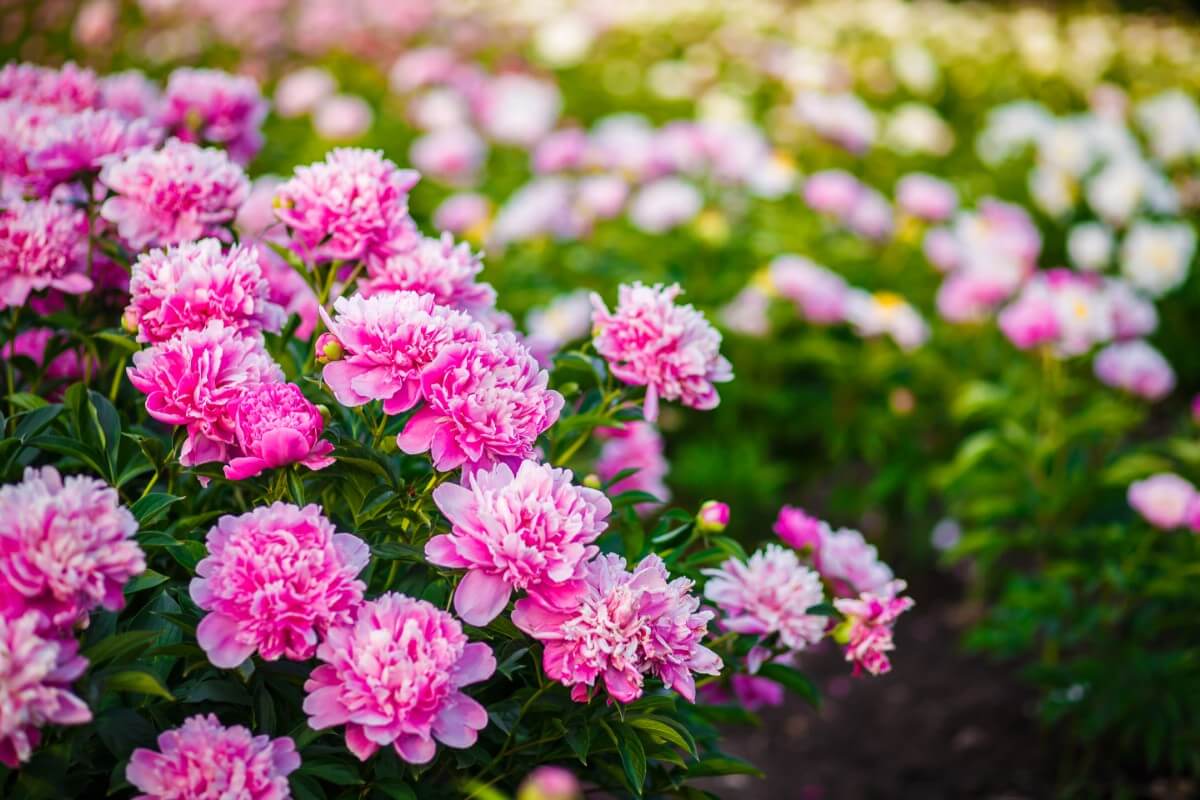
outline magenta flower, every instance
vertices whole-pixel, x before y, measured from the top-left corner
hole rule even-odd
[[[123,588],[127,581],[145,569],[144,554],[133,538],[138,526],[132,514],[120,504],[117,492],[101,481],[81,475],[63,479],[52,466],[39,469],[27,468],[22,482],[0,487],[0,518],[6,521],[0,528],[0,616],[15,616],[40,611],[52,625],[70,627],[97,606],[116,611],[124,606]]]
[[[334,463],[332,443],[321,439],[324,427],[324,420],[318,408],[305,398],[299,387],[290,383],[263,383],[246,389],[231,407],[236,423],[236,436],[241,455],[234,457],[224,469],[225,478],[232,480],[242,480],[257,476],[265,470],[298,463],[312,470],[320,470]]]
[[[506,607],[513,589],[524,590],[551,607],[570,607],[585,587],[582,580],[584,563],[599,551],[592,543],[606,528],[611,504],[601,491],[572,485],[572,472],[527,460],[515,472],[505,463],[466,476],[462,485],[445,483],[434,490],[433,499],[452,525],[451,533],[434,536],[424,549],[430,564],[469,570],[454,595],[455,610],[464,621],[477,626],[486,625]]]
[[[1055,306],[1050,298],[1034,293],[1026,292],[1002,310],[998,316],[998,325],[1006,337],[1018,348],[1024,350],[1055,341],[1059,335],[1060,329]]]
[[[276,215],[290,230],[293,244],[301,257],[321,261],[365,259],[369,263],[379,263],[408,250],[416,243],[418,233],[408,213],[408,193],[417,182],[419,175],[411,170],[402,170],[377,151],[339,147],[331,151],[322,162],[297,168],[294,177],[279,188],[276,197]]]
[[[652,424],[641,421],[627,422],[621,429],[605,429],[597,432],[598,437],[604,441],[594,467],[604,481],[612,480],[620,472],[631,469],[636,470],[610,486],[609,491],[615,495],[628,491],[640,491],[648,493],[665,503],[672,495],[664,480],[670,467],[664,456],[664,444],[662,436]],[[653,503],[643,503],[635,507],[639,513],[648,513],[658,506]]]
[[[807,551],[817,558],[823,540],[830,532],[827,524],[815,517],[808,514],[801,508],[785,505],[779,511],[772,530],[789,546],[801,551]]]
[[[777,635],[783,645],[793,650],[802,650],[823,638],[826,622],[826,617],[807,613],[808,609],[820,604],[824,598],[820,577],[816,572],[802,565],[794,551],[772,544],[755,553],[744,563],[735,559],[726,560],[719,569],[703,570],[710,579],[705,587],[705,597],[716,604],[724,614],[719,624],[723,629],[745,634],[768,636]]]
[[[77,725],[90,722],[92,715],[87,705],[71,691],[70,686],[86,669],[88,661],[77,655],[78,645],[74,639],[59,635],[49,635],[39,630],[45,621],[40,613],[32,612],[12,617],[0,613],[0,707],[5,711],[0,717],[0,762],[13,770],[29,759],[40,741],[40,728],[46,725]]]
[[[740,706],[748,711],[754,712],[769,707],[776,707],[782,705],[785,699],[784,688],[775,681],[754,675],[736,674],[730,677],[730,691],[716,684],[706,685],[702,691],[702,697],[706,702],[718,704],[727,704],[735,701]]]
[[[196,629],[197,640],[215,666],[232,669],[256,652],[268,662],[284,657],[301,662],[314,656],[319,638],[332,626],[350,624],[366,586],[356,578],[369,561],[369,548],[360,538],[337,531],[317,505],[297,506],[279,502],[238,516],[226,515],[209,531],[206,542],[209,555],[199,563],[190,587],[191,597],[207,614]]]
[[[165,249],[155,249],[141,255],[134,264],[130,284],[130,301],[124,318],[129,327],[137,329],[139,342],[159,343],[184,330],[199,330],[212,320],[219,320],[244,333],[252,333],[260,329],[278,332],[283,321],[283,310],[268,299],[270,287],[261,270],[259,255],[255,248],[238,246],[225,250],[218,240],[210,238]]]
[[[421,375],[421,391],[427,403],[412,416],[397,439],[399,448],[410,455],[430,451],[436,470],[447,471],[460,466],[472,470],[506,462],[511,466],[531,456],[536,439],[556,421],[564,402],[561,394],[547,388],[548,375],[519,341],[509,332],[474,341],[456,341],[443,348]]]
[[[847,619],[843,625],[848,625],[848,629],[839,629],[839,641],[846,637],[846,660],[854,663],[854,674],[859,675],[864,670],[874,676],[890,672],[891,666],[887,653],[895,649],[891,631],[899,616],[915,604],[911,598],[897,596],[904,588],[904,581],[896,581],[887,587],[881,597],[865,591],[856,599],[834,599],[834,605]]]
[[[67,205],[50,200],[21,201],[13,200],[0,209],[0,309],[24,305],[31,293],[53,288],[69,294],[81,294],[93,289],[93,283],[86,273],[87,220],[84,213]]]
[[[180,727],[161,734],[157,741],[159,752],[142,747],[135,750],[126,769],[125,778],[143,793],[133,800],[205,800],[236,797],[240,800],[286,800],[291,797],[287,776],[301,766],[301,760],[290,737],[255,736],[243,726],[223,727],[214,714],[190,716]]]
[[[368,298],[360,294],[338,298],[334,305],[336,317],[332,319],[321,310],[330,332],[342,349],[342,356],[325,364],[323,378],[341,404],[352,407],[376,400],[382,400],[385,413],[399,414],[413,407],[421,398],[421,375],[438,354],[455,342],[479,341],[484,335],[483,329],[463,313],[438,304],[431,295],[403,291],[380,293]]]
[[[261,383],[282,381],[282,372],[266,352],[259,338],[243,335],[219,320],[212,320],[200,330],[182,331],[174,337],[134,354],[128,374],[133,385],[147,395],[146,408],[151,417],[168,424],[186,426],[187,438],[180,453],[180,464],[190,466],[215,461],[227,462],[237,451],[237,426],[233,411],[236,402],[246,389]]]
[[[26,63],[9,63],[0,68],[0,100],[13,99],[30,105],[51,107],[61,112],[70,113],[97,107],[100,101],[99,82],[93,71],[69,62],[57,69]]]
[[[815,564],[822,577],[832,582],[840,594],[853,594],[867,591],[880,592],[893,580],[894,574],[888,565],[879,560],[877,549],[866,541],[860,531],[844,528],[833,531],[825,525],[822,530],[822,540],[815,557]]]
[[[719,533],[725,530],[730,520],[730,509],[727,504],[719,501],[710,500],[702,503],[696,518],[696,522],[700,530],[709,533]]]
[[[231,223],[249,191],[249,183],[243,171],[221,151],[197,147],[172,138],[160,149],[142,148],[119,160],[107,163],[100,172],[100,181],[115,193],[101,207],[101,216],[116,225],[120,235],[134,251],[148,246],[177,244],[215,235],[223,238],[223,226]]]
[[[1171,530],[1182,526],[1189,522],[1190,511],[1199,497],[1196,488],[1187,480],[1173,473],[1160,473],[1130,484],[1127,494],[1128,504],[1150,524],[1164,530]]]
[[[719,675],[722,659],[701,644],[713,612],[700,609],[700,600],[690,593],[693,583],[684,577],[670,581],[665,565],[657,555],[649,555],[630,573],[623,558],[610,554],[598,556],[586,565],[584,579],[588,588],[571,609],[553,609],[530,597],[518,601],[512,615],[513,622],[530,636],[544,643],[543,667],[548,677],[572,688],[572,699],[586,703],[600,678],[611,698],[628,704],[643,694],[644,675],[654,675],[693,703],[695,698],[694,673]]]
[[[332,628],[316,652],[323,664],[314,669],[305,685],[306,697],[303,706],[310,727],[317,730],[345,724],[347,748],[364,762],[381,746],[390,744],[404,761],[424,765],[435,756],[436,740],[452,748],[470,748],[489,719],[483,706],[462,692],[462,687],[488,679],[497,665],[488,644],[468,641],[458,620],[429,603],[392,592],[360,606],[355,623]]]
[[[28,156],[28,167],[40,186],[47,188],[93,173],[97,173],[108,159],[119,158],[143,147],[155,145],[163,138],[161,132],[145,119],[129,119],[114,110],[88,110],[60,117],[41,130],[36,147]]]
[[[470,246],[464,242],[456,245],[451,234],[443,233],[440,238],[422,237],[413,249],[382,262],[368,266],[367,277],[358,285],[365,298],[384,292],[404,290],[432,295],[438,304],[452,307],[473,314],[491,309],[495,306],[496,292],[489,283],[476,283],[476,277],[483,268],[480,256],[471,252]]]
[[[254,79],[210,69],[179,68],[171,72],[159,112],[159,121],[171,134],[184,141],[225,147],[234,161],[246,165],[262,147],[261,127],[269,109]]]
[[[1093,367],[1097,378],[1107,385],[1151,401],[1162,399],[1174,388],[1176,380],[1174,371],[1163,355],[1151,345],[1143,340],[1137,339],[1108,345],[1095,356]]]
[[[646,386],[645,415],[650,422],[656,420],[659,399],[679,400],[688,407],[707,410],[718,406],[719,397],[713,384],[733,380],[732,366],[719,352],[721,336],[692,305],[676,305],[674,301],[682,291],[678,285],[650,287],[637,282],[619,288],[619,304],[611,314],[597,294],[592,297],[596,350],[607,361],[615,377],[628,384]]]

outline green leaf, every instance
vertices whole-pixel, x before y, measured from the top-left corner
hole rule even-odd
[[[424,562],[424,554],[422,550],[406,543],[400,542],[386,542],[371,547],[372,555],[383,560],[395,560],[415,562],[420,563]]]
[[[326,794],[318,781],[310,776],[293,771],[288,780],[294,796],[297,800],[326,800]]]
[[[824,602],[810,607],[804,612],[808,615],[833,617],[838,614],[836,607],[832,603]]]
[[[60,404],[42,406],[23,414],[14,432],[15,437],[24,442],[37,435],[49,425],[61,412],[63,408]]]
[[[156,676],[148,672],[137,670],[129,670],[115,673],[107,676],[104,681],[104,691],[121,691],[155,695],[171,701],[175,699],[172,695]]]
[[[159,636],[157,631],[134,630],[109,636],[83,651],[82,655],[89,661],[89,665],[93,668],[108,661],[116,660],[124,656],[142,652],[148,648]]]
[[[820,707],[820,697],[819,692],[814,683],[803,673],[791,667],[777,663],[770,663],[762,666],[758,671],[758,675],[772,680],[802,697],[814,707]]]
[[[305,774],[312,775],[335,785],[344,786],[360,785],[364,782],[355,768],[343,762],[331,761],[305,761],[302,765],[300,771]]]
[[[626,506],[639,505],[644,503],[649,504],[661,505],[663,501],[654,495],[645,491],[635,490],[630,490],[621,493],[612,498],[611,503],[614,509],[622,508]]]
[[[100,339],[113,345],[129,354],[135,353],[141,349],[141,346],[129,335],[117,330],[104,330],[94,334],[95,338]]]
[[[617,741],[617,746],[629,787],[638,797],[642,796],[646,780],[647,764],[644,746],[636,733],[627,729],[622,729]]]
[[[373,780],[372,787],[393,800],[417,800],[414,790],[405,782],[397,778],[388,778]]]
[[[742,774],[763,777],[763,773],[750,763],[734,757],[725,755],[710,755],[689,766],[688,778]]]
[[[55,435],[41,435],[29,441],[29,445],[48,451],[76,458],[81,461],[96,473],[107,477],[108,471],[102,464],[105,457],[94,449],[73,438]]]
[[[580,723],[568,727],[564,737],[568,745],[582,764],[587,765],[587,757],[590,749],[591,739],[589,726],[585,723]]]
[[[681,731],[669,724],[664,720],[652,717],[643,717],[630,720],[628,724],[633,727],[648,734],[653,738],[665,741],[689,752],[695,755],[695,744],[689,734],[686,739]]]
[[[47,401],[38,395],[26,392],[16,392],[8,396],[8,401],[15,407],[24,411],[31,411],[42,408],[47,406]]]
[[[141,526],[150,525],[162,516],[168,507],[185,498],[165,493],[154,492],[141,497],[129,508]]]

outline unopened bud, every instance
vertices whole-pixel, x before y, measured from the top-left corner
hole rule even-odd
[[[340,341],[331,333],[326,332],[319,336],[316,345],[317,362],[323,364],[341,360],[344,356],[344,349]]]
[[[317,404],[315,407],[321,416],[324,423],[328,424],[331,420],[332,417],[330,409],[324,404]]]
[[[582,485],[588,488],[595,489],[601,489],[603,484],[599,476],[594,473],[590,473],[584,477],[582,481]]]
[[[569,770],[555,766],[541,766],[532,771],[520,785],[517,795],[517,800],[577,800],[583,796],[578,780]]]
[[[128,333],[135,334],[138,332],[138,325],[135,315],[131,310],[127,310],[122,316],[121,319],[122,328]]]
[[[730,517],[730,509],[727,504],[719,501],[711,500],[702,504],[696,518],[697,527],[704,533],[720,533],[727,527]]]

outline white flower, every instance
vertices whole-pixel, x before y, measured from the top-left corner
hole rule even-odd
[[[1101,271],[1111,262],[1114,246],[1114,239],[1111,230],[1100,222],[1088,222],[1075,225],[1068,234],[1067,249],[1072,264],[1078,269],[1088,271]]]
[[[1164,294],[1183,284],[1187,277],[1196,246],[1196,235],[1190,226],[1182,223],[1155,223],[1140,220],[1133,225],[1122,243],[1121,260],[1122,272],[1134,286],[1156,297]]]

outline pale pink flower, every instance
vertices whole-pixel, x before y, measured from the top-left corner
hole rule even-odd
[[[1127,493],[1128,504],[1151,524],[1161,529],[1168,530],[1180,527],[1188,521],[1188,512],[1198,496],[1195,487],[1187,480],[1173,473],[1160,473],[1130,484]]]
[[[408,214],[408,194],[419,178],[413,170],[401,170],[378,151],[339,147],[329,152],[324,161],[297,168],[294,177],[279,187],[276,196],[276,214],[290,230],[293,244],[301,257],[325,261],[364,260],[376,263],[408,250],[416,243],[417,235],[414,224]]]
[[[809,90],[798,94],[795,101],[795,109],[798,119],[813,130],[818,135],[852,153],[861,154],[872,146],[877,136],[878,124],[874,114],[861,98],[850,92],[830,93]]]
[[[554,297],[547,306],[531,309],[526,317],[527,334],[525,341],[531,351],[543,365],[549,366],[553,356],[568,344],[586,337],[590,329],[591,313],[590,293],[586,290],[582,289]]]
[[[42,612],[53,626],[71,626],[98,605],[114,611],[124,607],[124,583],[145,569],[144,554],[133,538],[138,526],[132,514],[120,504],[117,492],[99,480],[83,476],[62,477],[52,466],[40,469],[26,468],[23,482],[0,487],[0,518],[6,522],[0,528],[0,616],[13,616],[31,612]]]
[[[212,320],[219,320],[244,333],[251,333],[259,329],[278,332],[283,321],[283,310],[269,299],[269,285],[261,271],[259,255],[253,247],[235,246],[226,251],[219,240],[210,238],[165,249],[155,249],[141,255],[134,264],[130,284],[130,301],[124,316],[125,323],[138,331],[138,342],[159,343],[184,330],[198,330]]]
[[[611,554],[598,556],[586,565],[584,578],[588,588],[569,610],[551,608],[530,597],[518,601],[511,617],[516,626],[544,644],[543,667],[548,677],[572,688],[572,699],[586,703],[601,678],[610,697],[625,704],[642,696],[645,675],[654,675],[692,703],[695,699],[695,681],[692,673],[715,675],[721,671],[721,658],[701,644],[713,612],[700,609],[700,600],[691,594],[692,582],[684,577],[670,580],[665,565],[657,555],[649,555],[631,572],[626,570],[625,559]]]
[[[771,298],[761,286],[750,284],[741,289],[719,312],[720,322],[726,329],[746,336],[763,337],[767,335],[770,327],[768,314]]]
[[[576,185],[576,204],[580,212],[589,219],[605,220],[614,218],[619,215],[630,194],[630,185],[618,175],[596,174],[581,176]]]
[[[904,588],[904,581],[895,581],[887,587],[881,596],[863,591],[857,599],[834,599],[834,606],[846,617],[849,630],[841,635],[848,636],[846,644],[846,660],[854,663],[854,674],[858,675],[864,670],[872,675],[884,674],[890,671],[891,665],[887,653],[895,649],[891,631],[899,616],[914,606],[912,598],[897,596]]]
[[[333,450],[333,444],[321,439],[324,428],[324,420],[319,410],[305,398],[298,386],[290,383],[263,383],[246,389],[230,408],[236,422],[237,443],[241,454],[233,458],[224,468],[225,478],[232,480],[241,480],[260,475],[264,470],[299,463],[312,470],[321,470],[336,461],[329,455]]]
[[[865,190],[864,185],[854,176],[842,170],[824,170],[812,174],[804,184],[803,193],[805,201],[813,210],[842,219],[848,218]]]
[[[562,99],[558,88],[553,82],[518,73],[498,75],[482,86],[476,105],[476,114],[484,131],[493,141],[529,148],[554,128],[561,110]]]
[[[540,140],[531,152],[531,166],[534,172],[543,174],[575,170],[583,167],[587,155],[588,137],[586,131],[576,127],[569,127],[552,132]]]
[[[157,144],[162,138],[161,131],[146,119],[128,119],[116,110],[88,110],[61,116],[40,130],[36,148],[26,157],[30,172],[40,186],[47,188],[99,171],[108,160],[122,157],[137,149]]]
[[[103,203],[100,216],[116,225],[120,236],[136,251],[151,245],[177,244],[209,236],[228,238],[223,227],[233,221],[237,211],[248,195],[249,183],[243,171],[221,151],[197,146],[171,138],[161,149],[142,148],[119,160],[108,162],[100,171],[100,181],[116,194]]]
[[[611,504],[601,491],[572,485],[572,472],[525,460],[515,472],[504,463],[487,470],[479,470],[464,478],[463,485],[445,483],[434,490],[433,499],[451,524],[451,532],[433,537],[424,548],[429,562],[439,566],[469,570],[454,595],[455,610],[464,621],[477,626],[486,625],[504,609],[514,589],[522,590],[552,607],[570,607],[585,587],[582,580],[584,563],[599,551],[592,543],[606,528]]]
[[[129,70],[106,75],[100,79],[101,107],[119,112],[129,119],[146,118],[152,119],[157,118],[161,101],[161,93],[157,85],[151,81],[139,70]]]
[[[93,717],[87,705],[71,691],[70,685],[82,675],[88,662],[77,654],[78,645],[73,638],[38,631],[44,621],[40,614],[33,612],[12,617],[0,613],[0,707],[5,711],[0,717],[0,763],[16,770],[22,762],[28,761],[41,739],[40,728],[46,725],[77,725],[89,722]]]
[[[1002,310],[998,316],[998,325],[1006,337],[1018,348],[1024,350],[1043,344],[1052,342],[1059,336],[1059,324],[1053,303],[1046,297],[1031,293],[1023,293],[1019,298]]]
[[[851,289],[847,292],[845,316],[858,335],[868,338],[884,335],[889,336],[902,350],[910,352],[922,346],[931,336],[929,326],[917,309],[900,296],[890,292],[869,293],[858,289]]]
[[[356,578],[370,560],[367,544],[352,534],[338,533],[316,504],[301,508],[281,501],[237,516],[222,516],[205,539],[209,555],[199,563],[189,589],[192,600],[207,613],[196,629],[197,640],[215,666],[232,670],[256,652],[268,662],[284,657],[297,662],[312,658],[319,639],[332,626],[349,624],[362,600],[365,584]]]
[[[319,102],[313,112],[313,127],[322,138],[333,141],[342,142],[353,140],[363,135],[369,130],[374,119],[374,113],[369,103],[360,96],[347,94],[336,94],[324,98]]]
[[[219,70],[180,67],[173,71],[169,77],[159,114],[159,121],[174,136],[184,141],[225,147],[234,161],[245,165],[256,155],[263,143],[261,127],[269,108],[253,78],[232,75]]]
[[[1111,312],[1113,327],[1113,336],[1117,341],[1147,336],[1155,332],[1159,324],[1159,316],[1154,302],[1135,290],[1129,283],[1119,278],[1105,278],[1103,292]]]
[[[583,792],[579,782],[573,773],[564,768],[551,765],[536,767],[522,782],[516,796],[517,800],[581,800]]]
[[[662,234],[688,222],[695,218],[703,208],[704,202],[703,196],[697,187],[690,182],[676,177],[663,177],[644,185],[631,199],[628,214],[633,225],[646,233]]]
[[[31,105],[51,107],[66,114],[98,107],[100,99],[99,83],[96,74],[91,70],[69,62],[57,69],[26,63],[9,63],[0,68],[0,100],[12,99]]]
[[[1111,340],[1116,334],[1118,320],[1124,325],[1145,325],[1144,312],[1131,306],[1107,288],[1104,279],[1098,275],[1077,273],[1063,267],[1037,272],[1024,286],[1018,297],[1001,312],[999,319],[1000,327],[1015,345],[1023,349],[1045,342],[1052,344],[1056,353],[1064,357],[1085,353],[1095,345]],[[1131,311],[1143,318],[1133,319]],[[1119,315],[1113,307],[1122,309]]]
[[[781,255],[771,261],[769,267],[770,280],[776,291],[785,298],[793,302],[806,319],[815,324],[831,324],[844,320],[849,287],[841,276],[801,256]]]
[[[432,295],[405,291],[386,291],[368,298],[360,294],[338,298],[334,305],[335,317],[331,318],[322,310],[328,328],[343,350],[342,357],[324,365],[323,378],[341,404],[353,407],[375,400],[383,401],[383,410],[388,414],[398,414],[412,408],[421,397],[422,372],[452,343],[481,340],[484,330],[463,313],[438,304]]]
[[[470,127],[462,125],[439,128],[414,140],[409,151],[409,158],[413,165],[425,175],[454,186],[462,186],[474,183],[487,157],[487,146],[483,139]]]
[[[859,531],[843,528],[835,531],[824,525],[821,533],[822,539],[815,558],[815,564],[822,577],[832,582],[839,593],[860,593],[866,591],[880,592],[893,580],[894,574],[888,565],[879,560],[877,548],[868,543]]]
[[[287,776],[300,767],[301,760],[290,737],[271,738],[266,735],[255,736],[243,726],[223,727],[214,714],[191,716],[178,728],[164,732],[157,739],[158,751],[138,747],[133,753],[125,772],[126,780],[142,792],[133,800],[212,800],[236,797],[240,800],[286,800],[291,797]]]
[[[773,529],[777,536],[788,545],[803,552],[807,550],[814,558],[818,557],[822,542],[829,533],[829,526],[818,518],[810,515],[802,508],[784,505],[779,510]]]
[[[442,233],[441,238],[421,237],[413,249],[368,266],[367,277],[359,282],[359,290],[368,298],[378,293],[404,290],[432,295],[437,304],[458,308],[474,315],[495,306],[496,292],[490,284],[477,282],[476,278],[483,268],[481,256],[473,252],[466,242],[456,243],[450,233]]]
[[[237,427],[233,412],[234,405],[246,389],[260,383],[281,381],[282,371],[266,352],[260,339],[255,336],[245,336],[219,320],[211,320],[203,329],[182,331],[172,338],[135,353],[128,375],[132,384],[146,395],[146,411],[157,420],[172,425],[187,426],[187,437],[179,456],[181,465],[191,466],[212,461],[227,462],[238,450],[236,439]]]
[[[44,132],[63,114],[49,107],[29,105],[19,100],[0,100],[0,194],[5,199],[17,199],[26,194],[45,194],[48,187],[40,185],[29,163],[30,156],[36,152],[41,143]]]
[[[1169,394],[1175,385],[1175,373],[1171,366],[1159,351],[1142,339],[1112,343],[1096,354],[1093,364],[1095,374],[1099,380],[1109,386],[1120,389],[1151,401],[1159,400]]]
[[[274,95],[274,107],[277,114],[285,118],[297,117],[310,112],[320,101],[334,93],[337,87],[335,79],[325,68],[314,66],[301,68],[282,77],[277,84]]]
[[[877,243],[886,240],[891,236],[894,225],[894,215],[891,205],[881,193],[871,188],[864,188],[848,217],[841,221],[853,233]]]
[[[739,633],[778,637],[781,644],[792,650],[802,650],[819,641],[824,635],[826,617],[807,613],[808,609],[821,604],[824,598],[820,577],[815,571],[801,564],[794,551],[772,544],[755,553],[744,563],[735,559],[726,560],[719,569],[703,570],[709,579],[705,587],[705,597],[717,605],[724,614],[719,623],[723,629]]]
[[[470,748],[489,721],[485,708],[462,691],[462,687],[488,679],[497,665],[488,644],[468,641],[458,620],[430,603],[392,592],[361,605],[354,623],[332,628],[316,652],[323,664],[314,669],[304,687],[308,695],[303,704],[311,728],[318,730],[345,724],[347,748],[364,762],[381,746],[390,744],[402,760],[416,764],[428,763],[435,756],[436,740],[452,748]]]
[[[954,187],[945,181],[932,175],[917,172],[905,175],[897,183],[895,192],[897,205],[903,212],[928,222],[942,222],[950,218],[957,208],[958,196]]]
[[[561,394],[548,388],[548,375],[528,351],[511,333],[502,333],[477,341],[456,341],[442,349],[421,375],[421,391],[427,403],[412,416],[396,440],[401,450],[412,455],[431,450],[435,470],[446,471],[463,465],[468,471],[504,462],[512,465],[531,456],[536,439],[556,421],[564,401]]]
[[[86,214],[68,205],[50,200],[21,201],[15,200],[0,208],[0,309],[24,305],[32,293],[54,288],[68,294],[81,294],[93,289],[93,283],[86,273],[86,247],[88,228]]]
[[[619,286],[619,305],[611,314],[597,294],[592,296],[596,351],[607,361],[614,376],[628,384],[646,386],[645,415],[650,422],[656,419],[659,399],[678,400],[686,406],[703,410],[715,408],[720,400],[714,384],[733,380],[732,366],[720,353],[721,336],[692,305],[677,305],[674,300],[683,292],[679,286],[647,286],[636,282]]]
[[[474,193],[459,193],[447,197],[435,210],[433,219],[435,227],[439,230],[460,236],[485,224],[489,217],[491,209],[490,202],[485,196]]]
[[[610,486],[608,490],[615,495],[628,491],[643,491],[666,503],[672,496],[664,481],[670,466],[664,456],[664,444],[662,436],[652,424],[640,421],[628,422],[620,429],[605,429],[596,433],[604,442],[594,468],[605,481],[611,480],[620,472],[631,469],[635,471]],[[635,506],[639,513],[650,513],[658,504],[645,503]]]

